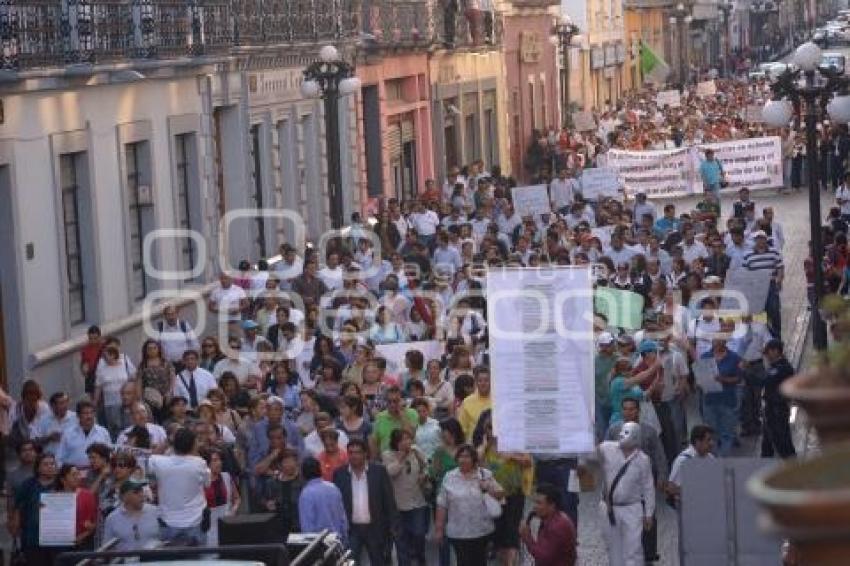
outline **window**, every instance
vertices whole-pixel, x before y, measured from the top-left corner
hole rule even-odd
[[[177,227],[186,230],[198,229],[192,219],[192,197],[195,178],[194,169],[194,134],[190,133],[175,135],[175,158],[177,202]],[[193,240],[190,236],[180,240],[180,263],[182,271],[192,271],[195,265],[197,251]]]
[[[144,238],[154,228],[153,205],[153,198],[150,180],[148,150],[148,141],[125,144],[126,189],[127,193],[129,234],[130,244],[131,289],[133,300],[138,301],[143,300],[152,288],[152,282],[146,273],[146,265],[155,258],[144,258]]]
[[[86,321],[85,274],[83,264],[81,228],[81,195],[79,169],[81,160],[86,153],[73,153],[60,155],[60,175],[62,214],[62,221],[64,240],[67,286],[67,301],[69,312],[69,320],[72,326]]]

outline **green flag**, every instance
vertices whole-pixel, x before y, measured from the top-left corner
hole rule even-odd
[[[640,67],[644,80],[659,84],[664,84],[670,72],[670,68],[668,64],[645,44],[641,44],[640,51]]]

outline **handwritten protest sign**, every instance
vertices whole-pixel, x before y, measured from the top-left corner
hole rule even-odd
[[[591,131],[596,129],[597,127],[595,120],[592,113],[588,111],[581,111],[579,112],[573,112],[572,117],[573,127],[578,131]]]
[[[639,294],[630,291],[603,287],[598,287],[595,292],[595,311],[606,316],[610,326],[619,327],[632,330],[641,328],[643,320],[644,297]]]
[[[697,84],[696,91],[697,96],[703,97],[712,96],[716,95],[717,91],[716,85],[714,80],[709,80]]]
[[[602,197],[611,197],[615,198],[619,196],[619,182],[617,170],[612,167],[598,167],[583,170],[580,181],[582,195],[585,199],[592,200],[597,200]]]
[[[745,314],[757,314],[764,311],[769,291],[772,274],[770,270],[760,270],[752,271],[742,268],[727,271],[724,289],[724,294],[721,301],[720,311],[739,311]]]
[[[656,96],[656,103],[659,108],[663,108],[666,106],[672,108],[677,108],[681,106],[681,93],[677,90],[673,89],[659,92]]]
[[[515,210],[522,216],[531,215],[537,215],[551,212],[551,206],[546,185],[541,184],[529,186],[518,187],[512,188],[512,198]]]

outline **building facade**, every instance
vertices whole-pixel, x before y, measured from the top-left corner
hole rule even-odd
[[[552,10],[558,4],[549,0],[516,0],[504,3],[504,55],[507,90],[507,116],[509,127],[511,172],[519,179],[526,179],[525,158],[528,147],[535,142],[535,133],[542,133],[558,127],[560,122],[557,48],[550,40],[555,17]]]
[[[322,110],[316,100],[303,100],[296,91],[299,69],[328,41],[347,48],[354,43],[356,14],[345,3],[327,1],[314,15],[294,21],[286,10],[270,16],[260,25],[254,14],[262,12],[257,0],[237,4],[216,0],[185,6],[146,2],[123,4],[115,15],[112,4],[84,4],[91,9],[68,10],[68,0],[50,3],[22,1],[7,9],[19,25],[6,31],[0,77],[0,212],[3,232],[0,243],[0,366],[5,387],[16,395],[24,378],[35,378],[47,392],[63,389],[76,398],[84,389],[77,356],[91,323],[122,340],[125,351],[135,360],[146,333],[142,322],[158,315],[165,300],[184,305],[182,317],[205,329],[205,298],[220,269],[243,258],[253,261],[275,254],[279,241],[297,241],[296,227],[304,217],[309,232],[300,237],[315,237],[328,226]],[[346,100],[339,107],[344,176],[354,182],[354,100]],[[134,27],[128,39],[113,25],[117,16]],[[355,193],[348,201],[351,211],[359,205]],[[256,214],[256,209],[272,210],[268,217]]]
[[[628,46],[626,42],[624,8],[623,3],[606,0],[563,0],[562,9],[578,26],[581,33],[581,52],[577,66],[573,67],[580,77],[577,101],[584,110],[601,110],[614,106],[629,86],[631,81],[626,66]]]
[[[670,35],[668,19],[668,11],[672,4],[669,0],[627,0],[624,5],[624,20],[625,24],[624,37],[626,60],[623,70],[624,74],[624,85],[627,90],[636,90],[642,87],[644,79],[641,72],[640,63],[640,45],[646,45],[657,55],[669,63],[671,59],[671,42],[667,39]]]

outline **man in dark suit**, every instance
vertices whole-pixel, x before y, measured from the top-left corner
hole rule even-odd
[[[334,482],[341,492],[349,524],[349,541],[353,559],[359,564],[363,548],[367,550],[372,565],[385,564],[390,536],[397,532],[398,514],[391,480],[385,468],[379,463],[367,463],[368,448],[364,441],[350,438],[348,446],[349,464],[336,470],[334,474]]]

